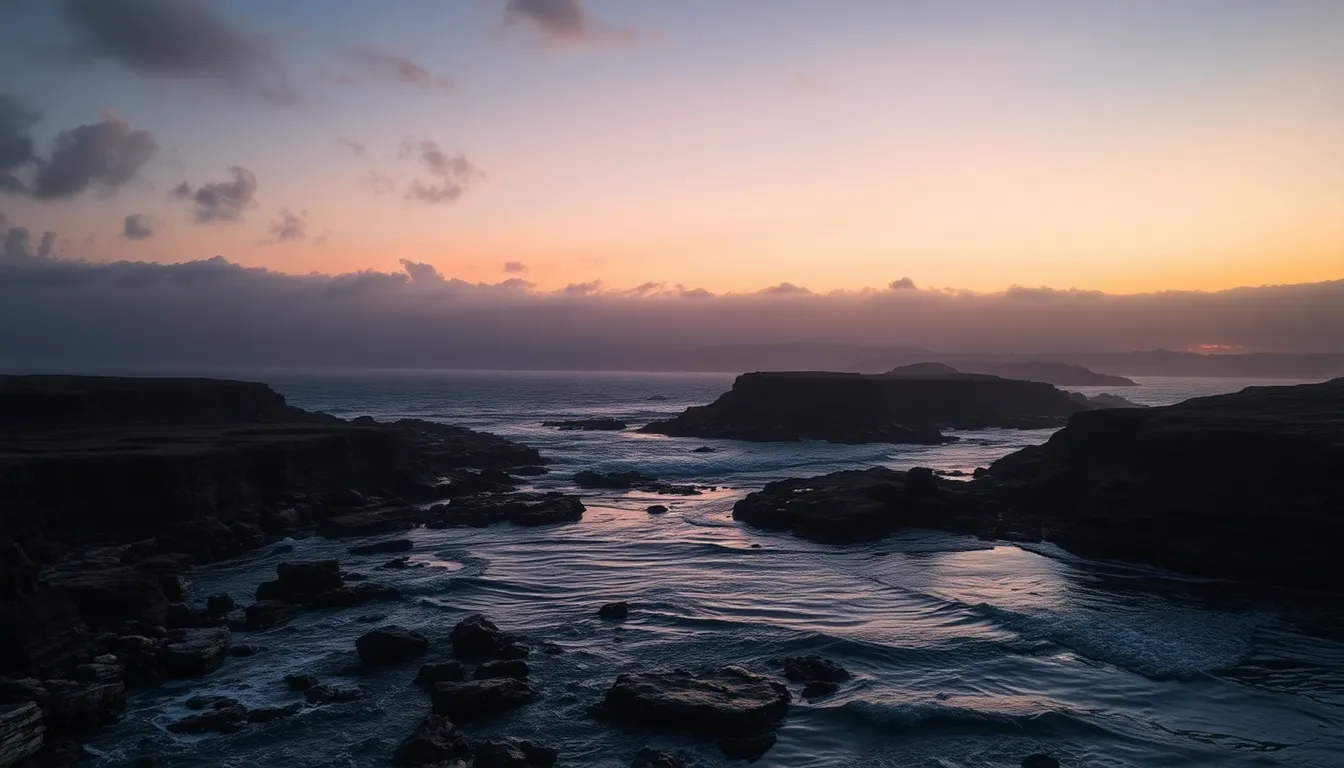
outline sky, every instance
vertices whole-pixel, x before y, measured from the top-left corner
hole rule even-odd
[[[1022,0],[663,1],[643,0],[323,0],[0,0],[0,263],[24,267],[0,276],[0,290],[20,290],[33,263],[79,265],[80,280],[104,285],[117,261],[205,267],[153,272],[193,303],[180,275],[262,274],[285,285],[345,285],[359,279],[442,288],[490,308],[573,300],[630,304],[642,327],[674,300],[712,298],[725,305],[794,296],[793,313],[821,319],[879,293],[980,296],[1014,308],[1023,296],[1165,297],[1175,319],[1177,297],[1246,297],[1238,288],[1336,290],[1344,271],[1344,5],[1336,0]],[[1207,318],[1182,334],[1052,340],[1058,345],[1208,344],[1251,349],[1335,346],[1323,335],[1244,339]],[[920,334],[888,320],[864,327],[895,343]],[[1275,307],[1273,319],[1313,326],[1297,307]],[[707,328],[680,343],[704,343],[725,329]],[[48,287],[45,300],[69,307],[71,295]]]

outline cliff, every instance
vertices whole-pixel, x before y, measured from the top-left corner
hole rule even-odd
[[[738,376],[731,390],[709,405],[693,407],[672,419],[651,423],[639,431],[675,436],[770,441],[817,439],[841,443],[877,442],[934,444],[950,440],[939,431],[947,429],[1020,428],[1060,427],[1070,415],[1093,407],[1047,384],[971,374],[871,375],[818,372],[791,373],[755,373]]]
[[[982,482],[1013,518],[1040,528],[1044,537],[1079,554],[1151,563],[1187,572],[1344,590],[1344,578],[1337,566],[1337,545],[1344,528],[1344,378],[1324,383],[1289,387],[1253,387],[1234,394],[1200,398],[1161,408],[1105,410],[1078,414],[1044,445],[1025,449],[995,462]]]

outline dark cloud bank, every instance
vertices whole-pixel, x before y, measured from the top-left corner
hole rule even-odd
[[[754,294],[713,295],[700,290],[654,284],[618,291],[583,282],[555,292],[538,292],[522,279],[479,285],[444,277],[430,265],[404,261],[401,273],[369,271],[337,275],[290,275],[235,265],[222,258],[176,264],[78,262],[53,258],[51,233],[34,243],[27,230],[12,228],[0,262],[0,363],[11,369],[103,365],[209,365],[734,370],[789,367],[850,367],[885,351],[914,347],[952,352],[1046,352],[1184,349],[1207,343],[1281,352],[1344,351],[1344,281],[1203,293],[1183,292],[1113,296],[1093,292],[1019,288],[996,294],[921,290],[900,279],[881,290],[819,295],[786,284]]]

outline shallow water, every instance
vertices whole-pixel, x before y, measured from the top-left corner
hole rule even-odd
[[[342,556],[346,568],[401,587],[413,597],[400,603],[305,614],[289,626],[234,638],[268,649],[249,659],[231,659],[211,677],[136,695],[122,724],[93,743],[107,766],[154,754],[162,765],[386,766],[392,748],[428,709],[427,698],[411,684],[418,662],[369,675],[354,662],[353,638],[370,626],[353,620],[369,612],[422,631],[433,641],[429,659],[447,655],[446,634],[461,616],[481,610],[506,629],[564,647],[565,654],[530,658],[541,699],[514,714],[467,728],[472,737],[503,733],[557,747],[564,765],[625,766],[643,744],[687,750],[700,767],[724,763],[712,746],[692,737],[611,726],[588,713],[619,672],[657,666],[741,663],[767,672],[774,656],[816,652],[835,658],[857,678],[830,699],[796,703],[762,766],[1014,766],[1028,753],[1048,750],[1068,766],[1342,766],[1344,758],[1344,601],[1331,596],[1180,577],[1150,569],[1083,560],[1046,545],[1021,547],[938,533],[911,532],[874,544],[836,548],[744,528],[729,517],[733,501],[770,480],[875,464],[969,471],[1049,433],[996,430],[966,434],[949,446],[840,446],[816,443],[750,444],[613,433],[561,432],[539,426],[541,420],[611,414],[637,424],[713,399],[732,382],[728,375],[423,372],[365,373],[223,372],[270,382],[298,405],[346,416],[422,417],[486,429],[527,441],[558,462],[536,487],[568,489],[577,469],[636,469],[659,477],[720,486],[717,492],[691,498],[583,492],[589,510],[579,525],[414,531],[416,569],[375,571],[386,558],[344,556],[349,541],[299,540],[295,552],[205,568],[195,576],[199,596],[222,590],[246,597],[282,560]],[[163,731],[192,693],[223,693],[260,706],[296,700],[279,682],[290,672],[309,672],[338,684],[360,684],[371,694],[360,702],[308,710],[294,718],[226,736],[177,737]],[[1138,402],[1159,404],[1265,381],[1150,379],[1141,387],[1114,391]],[[595,618],[596,606],[615,599],[632,601],[632,618],[618,626]],[[672,509],[660,517],[643,511],[654,500]],[[718,453],[690,453],[705,443]]]

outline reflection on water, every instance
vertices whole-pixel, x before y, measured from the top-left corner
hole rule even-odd
[[[556,746],[567,765],[625,766],[643,744],[688,750],[699,767],[724,764],[714,749],[694,737],[612,728],[588,712],[619,672],[650,667],[740,662],[765,671],[779,655],[822,652],[852,670],[856,679],[831,698],[796,702],[763,766],[1016,766],[1023,755],[1048,750],[1069,766],[1332,766],[1344,752],[1344,605],[1338,598],[1175,577],[1145,568],[1081,560],[1044,545],[1023,548],[928,532],[907,532],[884,541],[840,549],[747,529],[730,520],[732,501],[773,478],[872,464],[972,468],[1045,434],[990,430],[945,447],[714,444],[720,453],[691,454],[698,441],[545,430],[540,420],[606,412],[634,422],[714,397],[730,377],[470,375],[348,381],[319,378],[276,382],[298,404],[346,414],[413,415],[465,422],[524,438],[559,461],[537,487],[573,490],[568,479],[579,468],[636,469],[652,475],[722,487],[701,497],[659,498],[671,511],[649,516],[647,494],[585,494],[590,509],[580,525],[413,531],[413,560],[426,566],[379,571],[388,556],[349,558],[342,543],[310,538],[295,542],[296,552],[207,568],[195,578],[198,592],[249,595],[280,560],[342,556],[346,568],[403,589],[407,601],[344,611],[307,613],[289,626],[246,637],[266,649],[250,659],[233,659],[202,685],[177,684],[136,697],[122,726],[98,741],[108,766],[153,753],[164,766],[384,766],[394,745],[429,708],[426,698],[412,683],[417,664],[371,674],[354,663],[353,638],[369,627],[355,618],[373,612],[429,635],[431,660],[447,656],[451,626],[469,612],[484,611],[504,628],[565,649],[560,655],[534,653],[529,662],[542,699],[527,708],[469,729],[474,736],[505,734]],[[368,698],[227,736],[171,737],[161,727],[181,714],[187,691],[226,694],[257,706],[295,700],[280,679],[293,671],[367,689]],[[617,625],[597,619],[597,606],[616,599],[632,602],[631,619]],[[1173,383],[1147,390],[1171,398]],[[647,402],[657,392],[671,401]]]

